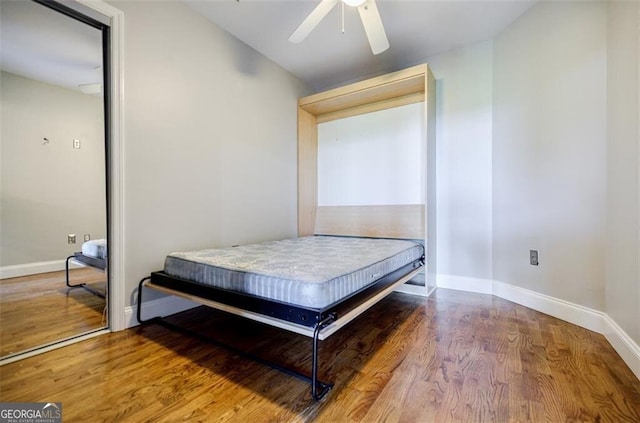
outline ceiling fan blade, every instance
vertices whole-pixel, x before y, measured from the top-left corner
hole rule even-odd
[[[389,44],[381,18],[376,4],[375,0],[368,0],[357,8],[373,53],[375,55],[381,53],[389,48]]]
[[[290,35],[289,42],[298,43],[304,40],[309,34],[331,10],[336,5],[339,0],[322,0],[316,7],[307,17],[291,36]]]

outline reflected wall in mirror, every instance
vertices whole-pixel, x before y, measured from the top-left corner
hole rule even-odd
[[[0,357],[5,357],[106,327],[106,241],[101,248],[91,245],[106,238],[107,226],[104,101],[102,95],[102,31],[33,1],[1,1],[0,5],[1,51],[0,91],[2,131],[1,137],[0,216]],[[97,262],[75,257],[68,260],[69,271],[65,271],[67,258],[86,249],[88,255],[96,255]]]

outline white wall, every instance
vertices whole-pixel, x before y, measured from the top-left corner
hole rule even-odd
[[[109,1],[124,13],[125,119],[125,283],[129,301],[133,303],[138,281],[152,271],[162,269],[165,254],[178,250],[222,246],[295,236],[297,224],[296,199],[297,154],[297,97],[308,94],[306,87],[296,78],[212,24],[180,2],[147,2]]]
[[[492,245],[491,167],[492,135],[492,44],[490,41],[476,44],[426,59],[437,81],[436,138],[437,188],[437,268],[440,279],[451,275],[481,279],[491,279]]]
[[[415,204],[424,204],[425,198],[422,157],[423,157],[424,103],[416,103],[322,123],[318,125],[318,206],[400,205]]]
[[[90,234],[92,238],[103,238],[106,234],[105,154],[102,98],[36,81],[2,71],[0,77],[0,103],[2,124],[0,178],[0,266],[13,266],[58,260],[63,260],[74,251],[79,251],[83,234]],[[77,245],[68,245],[67,234],[77,234]],[[81,140],[81,149],[73,149],[73,139]],[[45,137],[49,139],[48,145],[43,141]]]
[[[607,167],[606,117],[607,113],[607,36],[606,3],[594,2],[540,2],[496,38],[494,43],[493,156],[493,279],[598,310],[604,310],[605,282]],[[539,249],[540,266],[530,266],[529,249]]]
[[[639,99],[640,81],[639,66],[640,8],[638,2],[610,2],[608,12],[608,53],[607,102],[608,106],[607,157],[607,235],[606,311],[628,335],[640,345],[640,185],[639,181],[640,163],[639,132],[640,110]]]

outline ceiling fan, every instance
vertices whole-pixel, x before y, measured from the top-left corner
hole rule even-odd
[[[373,53],[375,55],[381,53],[389,48],[389,44],[379,12],[375,0],[322,0],[290,37],[289,42],[298,43],[304,40],[309,34],[331,10],[336,4],[340,1],[349,6],[357,7],[362,22]]]

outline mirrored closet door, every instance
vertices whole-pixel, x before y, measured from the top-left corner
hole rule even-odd
[[[108,295],[107,236],[106,120],[104,91],[106,27],[86,22],[92,19],[50,1],[22,1],[0,0],[1,57],[0,104],[2,126],[0,156],[0,357],[5,358],[105,328],[108,324],[106,301]]]

